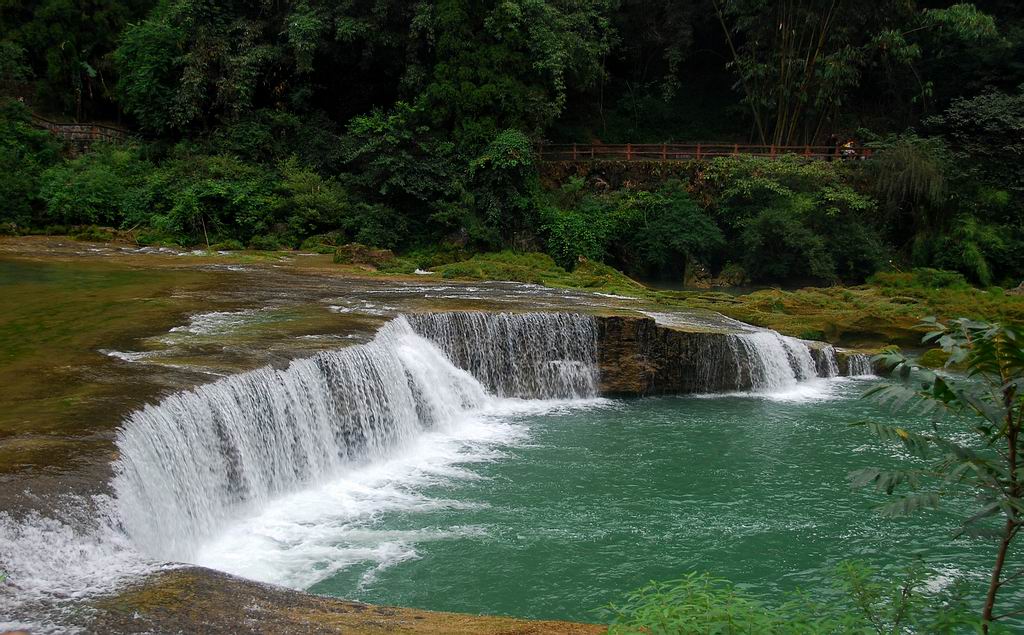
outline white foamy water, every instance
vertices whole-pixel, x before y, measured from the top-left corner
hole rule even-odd
[[[125,583],[157,569],[159,565],[140,554],[131,541],[118,527],[113,501],[103,496],[90,499],[68,497],[54,516],[46,517],[34,512],[17,518],[0,511],[0,569],[7,578],[0,583],[0,631],[29,628],[35,633],[68,633],[82,630],[83,609],[80,603],[82,599],[112,592]]]
[[[863,376],[872,376],[874,372],[871,359],[868,355],[856,353],[848,355],[848,370],[847,375],[852,377]]]
[[[237,311],[218,311],[201,313],[190,316],[188,324],[171,328],[170,333],[185,333],[191,335],[219,335],[228,333],[240,327],[259,319],[261,309],[245,309]]]
[[[400,317],[386,324],[370,342],[295,361],[282,371],[264,367],[172,395],[129,415],[118,434],[113,498],[70,504],[71,513],[53,518],[34,515],[18,519],[0,513],[0,566],[10,577],[0,588],[0,612],[7,628],[29,625],[59,631],[73,628],[60,616],[78,610],[80,598],[109,591],[164,562],[190,562],[273,583],[302,589],[358,564],[367,586],[380,571],[417,557],[416,545],[481,532],[476,526],[405,532],[381,531],[375,521],[386,513],[412,513],[456,507],[464,504],[423,494],[430,487],[477,476],[465,465],[504,458],[502,449],[526,441],[529,432],[516,422],[520,416],[598,405],[597,330],[594,318],[572,314],[461,314]],[[832,370],[827,354],[816,362],[806,344],[770,331],[752,331],[730,336],[711,356],[726,370],[736,367],[737,385],[764,399],[803,400],[827,395],[829,383],[816,377]],[[215,312],[194,316],[182,333],[214,334],[254,319],[248,312]]]
[[[506,458],[502,448],[526,441],[527,430],[505,419],[520,412],[542,413],[550,409],[577,408],[602,404],[601,400],[571,402],[495,401],[487,412],[466,420],[446,431],[424,434],[398,457],[357,468],[323,485],[280,498],[248,517],[235,522],[198,548],[195,563],[253,579],[303,589],[355,565],[364,571],[359,585],[369,585],[382,570],[418,557],[417,546],[430,542],[483,534],[481,529],[473,526],[411,531],[379,530],[378,519],[386,513],[410,514],[468,507],[464,502],[423,495],[424,488],[448,485],[457,480],[480,478],[466,465]]]

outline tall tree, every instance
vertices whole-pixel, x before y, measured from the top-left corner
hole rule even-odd
[[[17,0],[4,0],[0,5],[0,32],[7,39],[24,48],[38,82],[38,92],[44,108],[80,117],[111,114],[114,88],[116,79],[110,57],[121,32],[130,21],[142,17],[153,4],[153,0],[42,0],[38,2],[25,2]]]
[[[841,0],[712,0],[732,56],[732,65],[752,117],[759,141],[764,144],[793,145],[819,140],[829,121],[834,119],[870,64],[883,62],[912,70],[918,93],[926,95],[930,89],[915,67],[921,56],[920,34],[930,30],[963,39],[995,38],[997,33],[993,20],[970,4],[957,4],[945,9],[917,9],[914,3],[857,3]]]

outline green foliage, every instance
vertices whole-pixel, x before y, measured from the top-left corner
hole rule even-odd
[[[451,142],[434,139],[429,126],[417,123],[423,116],[421,111],[399,101],[391,113],[375,111],[371,114],[354,118],[350,123],[345,140],[347,161],[352,174],[348,180],[371,200],[378,199],[382,204],[404,211],[403,216],[418,227],[432,216],[448,229],[457,227],[460,218],[452,218],[448,202],[459,199],[463,189],[464,174],[460,165],[462,160]]]
[[[31,71],[26,60],[26,53],[24,48],[12,42],[5,40],[0,40],[0,81],[5,82],[18,82],[26,80],[30,77]]]
[[[681,263],[686,267],[693,263],[713,261],[726,243],[720,229],[710,217],[690,196],[681,183],[671,182],[654,192],[641,192],[627,195],[623,205],[626,216],[632,220],[631,226],[619,228],[628,234],[616,236],[626,254],[621,258],[632,265],[628,268],[636,271],[657,272],[671,270],[673,264]]]
[[[291,234],[295,236],[307,236],[326,233],[348,225],[352,207],[345,189],[335,179],[326,179],[310,169],[301,167],[296,159],[292,158],[280,165],[281,180],[277,186],[279,194],[278,205],[275,216],[285,221]]]
[[[833,112],[845,104],[873,67],[880,67],[889,85],[906,77],[913,80],[908,89],[918,91],[911,99],[927,99],[932,93],[931,82],[923,82],[917,67],[926,47],[938,52],[951,43],[988,44],[999,40],[992,16],[984,14],[968,3],[941,9],[919,9],[917,2],[887,3],[867,12],[856,6],[822,0],[780,6],[764,0],[713,0],[712,6],[721,24],[731,57],[731,64],[761,143],[790,146],[820,139]]]
[[[580,257],[593,260],[611,260],[633,273],[652,275],[673,272],[680,275],[690,264],[714,262],[725,244],[722,233],[714,221],[691,197],[684,184],[678,181],[670,181],[652,191],[624,191],[605,196],[594,196],[583,193],[583,183],[577,180],[564,186],[554,204],[544,207],[542,227],[547,235],[548,249],[563,267],[572,268]]]
[[[623,604],[607,607],[612,616],[609,632],[614,635],[667,635],[679,633],[702,633],[712,635],[736,635],[750,633],[785,634],[854,634],[858,635],[914,632],[942,634],[959,632],[978,623],[968,617],[958,588],[932,596],[924,590],[925,574],[919,567],[907,572],[904,579],[896,583],[883,579],[879,572],[860,562],[844,562],[835,570],[835,589],[818,589],[816,594],[796,593],[783,603],[773,606],[723,580],[696,574],[668,582],[654,582],[629,594]]]
[[[30,75],[36,77],[35,96],[40,104],[49,110],[62,111],[81,117],[110,108],[115,75],[110,58],[118,37],[127,24],[143,15],[153,5],[151,0],[40,0],[36,2],[6,2],[0,16],[0,32],[5,40],[22,49],[31,67]]]
[[[45,202],[49,218],[65,224],[96,224],[121,227],[133,203],[133,197],[154,166],[139,158],[136,149],[110,146],[102,146],[89,153],[68,162],[53,166],[42,174],[40,194]]]
[[[61,147],[50,134],[32,127],[28,111],[23,105],[13,100],[0,98],[0,200],[4,201],[0,211],[0,225],[26,227],[38,220],[38,213],[42,206],[40,195],[40,179],[44,170],[58,162]]]
[[[604,1],[585,3],[555,1],[515,0],[500,2],[471,3],[466,0],[443,0],[422,16],[419,35],[431,43],[433,63],[422,87],[421,103],[430,112],[434,125],[450,129],[460,146],[478,148],[488,143],[501,129],[514,128],[529,134],[539,133],[557,117],[565,106],[570,83],[585,89],[599,78],[601,56],[608,52],[610,40],[607,15],[613,4]]]
[[[163,9],[153,14],[146,20],[140,23],[129,25],[122,34],[113,58],[120,71],[120,77],[117,86],[118,97],[125,110],[132,115],[144,130],[158,134],[166,132],[180,125],[176,102],[178,94],[175,81],[181,72],[181,55],[186,43],[186,32],[171,22]]]
[[[905,135],[883,143],[875,144],[876,151],[869,165],[875,190],[891,215],[908,214],[914,223],[911,229],[921,232],[943,221],[943,213],[947,208],[949,163],[951,159],[942,139],[925,139],[912,135]]]
[[[973,97],[955,99],[943,115],[931,119],[930,124],[942,130],[956,149],[956,157],[963,163],[960,167],[977,179],[998,188],[1008,188],[1018,193],[1024,190],[1024,171],[1018,159],[1022,151],[1021,140],[1024,135],[1024,91],[1019,89],[1011,93],[989,91]]]
[[[975,511],[962,520],[957,533],[989,537],[998,544],[989,587],[981,615],[986,626],[1014,611],[996,612],[998,597],[1010,593],[1019,576],[1011,572],[1016,552],[1012,547],[1018,531],[1024,524],[1024,483],[1018,457],[1024,448],[1021,428],[1024,424],[1024,400],[1020,391],[1024,386],[1024,333],[1017,326],[1004,326],[962,318],[945,325],[930,317],[923,324],[932,330],[923,341],[937,343],[948,356],[946,365],[962,365],[968,378],[939,375],[914,365],[897,351],[879,356],[895,375],[907,381],[873,388],[868,394],[896,409],[911,407],[947,420],[948,430],[935,423],[932,433],[920,433],[881,423],[868,423],[869,428],[884,440],[900,444],[913,457],[921,460],[908,468],[897,470],[865,469],[851,475],[855,485],[870,485],[889,494],[902,490],[898,498],[881,509],[885,514],[900,515],[939,505],[940,497],[967,493],[975,499]],[[974,436],[976,443],[966,441]]]
[[[916,268],[909,272],[881,272],[871,277],[868,282],[887,289],[903,290],[918,289],[968,289],[969,285],[962,275],[956,272],[925,268]]]
[[[861,279],[877,270],[885,259],[885,250],[879,231],[871,222],[875,204],[871,198],[854,190],[844,178],[845,166],[826,162],[807,162],[793,156],[772,160],[750,157],[713,160],[704,175],[717,209],[716,216],[727,237],[742,245],[743,266],[754,280],[814,278],[828,283],[840,278]]]
[[[249,249],[267,251],[273,251],[281,249],[282,245],[278,237],[266,235],[258,235],[251,238],[248,245]]]
[[[132,205],[124,221],[129,224],[148,224],[166,232],[184,237],[193,243],[215,242],[220,236],[236,238],[247,242],[276,228],[275,210],[279,208],[279,198],[274,194],[274,175],[258,167],[243,163],[233,157],[183,154],[167,161],[157,170],[149,174],[134,196]]]
[[[481,154],[469,163],[469,185],[474,193],[474,210],[483,225],[496,234],[491,246],[497,246],[517,235],[532,230],[537,218],[536,205],[539,187],[539,181],[533,159],[533,149],[529,137],[516,130],[505,130],[498,133]]]

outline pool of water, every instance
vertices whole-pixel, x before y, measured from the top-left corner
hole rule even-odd
[[[856,421],[887,415],[860,395],[877,380],[824,380],[787,395],[659,398],[509,409],[414,452],[415,460],[399,461],[282,501],[205,547],[200,562],[260,579],[308,588],[313,592],[377,603],[456,611],[595,621],[598,609],[648,581],[674,578],[692,571],[709,571],[770,598],[780,598],[789,590],[830,584],[832,568],[843,559],[860,558],[897,575],[903,566],[920,559],[928,569],[933,590],[961,577],[980,590],[993,549],[982,541],[951,538],[956,516],[950,511],[929,512],[906,519],[884,519],[872,511],[884,498],[849,486],[848,472],[864,467],[904,462],[898,450],[878,444]]]

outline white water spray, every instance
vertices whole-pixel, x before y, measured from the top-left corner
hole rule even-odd
[[[358,465],[386,460],[415,443],[422,434],[455,426],[494,400],[475,376],[453,365],[442,350],[416,333],[405,318],[398,318],[384,326],[372,342],[294,362],[285,370],[259,369],[176,394],[132,414],[117,437],[120,453],[114,485],[124,529],[146,554],[163,559],[192,561],[200,544],[217,534],[232,519],[256,512],[281,496],[326,483]],[[416,328],[436,339],[499,395],[552,399],[596,396],[596,358],[593,319],[576,315],[457,314],[414,318]]]

